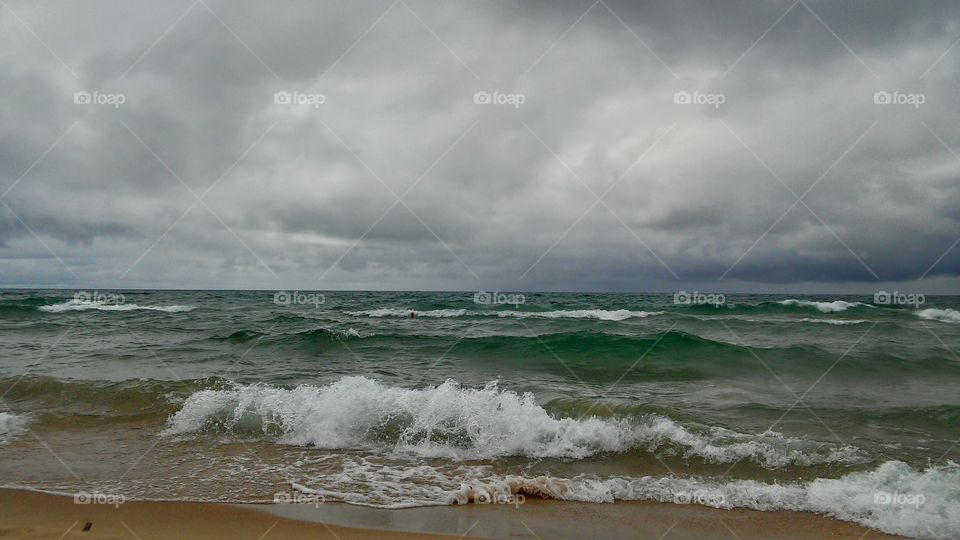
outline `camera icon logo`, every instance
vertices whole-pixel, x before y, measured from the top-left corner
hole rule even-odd
[[[892,296],[887,292],[882,290],[874,293],[873,303],[879,305],[887,305],[891,304]]]
[[[292,299],[292,295],[287,291],[277,291],[274,295],[274,303],[277,305],[282,305],[286,306],[291,304]]]
[[[880,91],[873,94],[874,104],[882,105],[886,105],[891,104],[892,100],[892,96],[890,92],[884,91]]]
[[[279,91],[274,93],[274,103],[278,105],[288,105],[292,104],[292,93],[285,91]]]
[[[678,91],[673,96],[673,100],[675,104],[684,105],[688,105],[692,103],[692,96],[690,92],[686,91]]]
[[[486,105],[492,103],[492,97],[490,92],[486,91],[479,91],[474,94],[473,99],[474,103],[480,105]]]
[[[675,293],[674,298],[674,304],[691,304],[691,297],[689,293],[682,290]]]
[[[79,91],[73,94],[73,99],[74,103],[80,105],[87,105],[92,103],[92,96],[89,92],[85,91]]]

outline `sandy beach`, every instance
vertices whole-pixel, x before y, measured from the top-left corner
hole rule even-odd
[[[593,504],[530,500],[519,507],[503,505],[481,505],[385,510],[331,503],[320,505],[239,505],[173,502],[128,502],[119,506],[74,504],[73,498],[27,491],[5,489],[0,491],[0,538],[270,538],[399,539],[429,537],[438,538],[581,538],[588,535],[609,538],[737,538],[742,539],[781,538],[793,539],[810,538],[858,539],[896,538],[852,524],[810,514],[792,512],[726,511],[699,506],[640,502]]]

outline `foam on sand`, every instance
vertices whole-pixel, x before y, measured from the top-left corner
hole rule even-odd
[[[497,504],[520,505],[529,497],[598,503],[608,503],[619,500],[646,500],[679,504],[698,504],[722,509],[745,508],[763,511],[789,510],[815,513],[859,524],[885,532],[920,538],[955,538],[960,532],[960,466],[952,462],[919,471],[900,461],[887,461],[868,471],[851,473],[838,478],[816,478],[806,482],[775,483],[738,479],[717,479],[678,476],[606,477],[583,475],[570,478],[492,474],[489,467],[460,465],[443,468],[425,464],[394,466],[364,460],[347,459],[334,470],[328,470],[324,475],[291,483],[294,489],[303,493],[365,506],[394,508],[452,504]]]

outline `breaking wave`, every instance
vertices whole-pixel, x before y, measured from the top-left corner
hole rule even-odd
[[[353,375],[326,386],[299,386],[291,390],[258,384],[237,386],[226,390],[203,390],[192,394],[169,420],[163,435],[172,436],[210,431],[235,430],[261,433],[287,444],[331,449],[374,448],[415,456],[466,459],[488,459],[505,456],[580,459],[603,453],[622,453],[636,448],[698,458],[714,463],[732,463],[746,459],[769,469],[827,463],[856,464],[864,459],[859,450],[848,446],[838,447],[784,436],[778,433],[746,434],[719,427],[685,426],[663,416],[648,413],[637,417],[597,418],[555,417],[536,403],[533,394],[500,390],[494,381],[479,389],[462,387],[451,379],[438,386],[415,390],[386,386],[377,381]]]
[[[385,317],[409,317],[412,312],[418,317],[449,318],[469,316],[493,316],[517,318],[574,319],[593,319],[613,321],[618,321],[633,318],[641,318],[664,313],[659,311],[650,312],[644,311],[592,309],[576,310],[564,310],[537,312],[533,311],[489,311],[458,309],[417,310],[393,308],[378,308],[380,309],[357,311],[346,311],[345,313],[352,316]]]
[[[5,412],[0,412],[0,445],[8,444],[17,438],[25,432],[27,423],[26,419],[22,416],[17,415]]]
[[[948,308],[946,309],[941,309],[929,308],[915,312],[921,319],[938,321],[943,322],[957,323],[960,322],[960,311]]]
[[[37,309],[41,311],[51,313],[59,313],[73,311],[84,311],[88,310],[109,311],[126,311],[143,310],[158,311],[170,313],[191,311],[195,307],[184,305],[158,306],[142,306],[137,304],[115,303],[106,303],[73,299],[63,303],[41,306]]]
[[[850,302],[839,300],[828,302],[815,301],[792,299],[787,299],[779,302],[780,304],[785,306],[815,309],[823,313],[833,313],[845,311],[851,308],[861,307],[874,308],[872,305],[860,302]]]

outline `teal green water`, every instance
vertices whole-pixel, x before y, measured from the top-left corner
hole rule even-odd
[[[441,504],[465,482],[508,477],[596,478],[606,495],[584,489],[578,500],[633,498],[669,499],[677,481],[723,490],[726,506],[757,506],[756,492],[748,502],[739,481],[780,482],[806,489],[815,478],[859,486],[860,476],[897,464],[900,484],[930,475],[952,479],[960,422],[960,299],[928,296],[922,305],[892,306],[864,296],[727,295],[722,306],[677,304],[672,294],[527,294],[515,305],[477,303],[474,293],[299,292],[136,291],[86,291],[76,300],[73,291],[7,291],[0,293],[0,473],[5,484],[49,490],[110,489],[135,498],[266,500],[284,488],[355,503],[388,506]],[[960,504],[957,488],[943,485],[939,513],[949,531]],[[850,518],[888,530],[882,514],[861,510]],[[781,501],[771,505],[819,511],[813,503]]]

